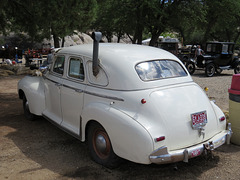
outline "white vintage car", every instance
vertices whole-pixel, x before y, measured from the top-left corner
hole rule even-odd
[[[169,52],[157,48],[146,46],[127,44],[98,43],[100,38],[100,33],[96,33],[94,37],[94,44],[90,44],[68,47],[59,50],[54,56],[52,66],[41,76],[27,76],[18,82],[18,93],[23,102],[24,113],[27,119],[32,120],[36,115],[43,116],[67,132],[78,138],[82,142],[87,141],[90,154],[93,160],[107,167],[116,167],[124,159],[138,163],[147,164],[154,163],[158,164],[171,163],[181,161],[188,162],[188,159],[198,156],[206,151],[210,151],[224,144],[229,143],[232,132],[230,123],[226,128],[226,119],[223,112],[210,100],[202,89],[194,82],[184,66],[179,59]]]

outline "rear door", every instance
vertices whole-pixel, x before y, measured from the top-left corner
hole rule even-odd
[[[61,125],[65,128],[77,135],[80,135],[80,127],[81,115],[83,106],[84,96],[84,92],[86,87],[85,82],[85,75],[83,62],[83,58],[75,56],[70,56],[67,63],[67,73],[66,77],[63,81],[63,85],[61,91],[61,101],[62,113],[63,121]]]

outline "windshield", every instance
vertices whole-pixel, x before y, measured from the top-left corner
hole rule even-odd
[[[140,63],[137,65],[136,66],[136,70],[139,76],[143,81],[147,81],[163,79],[175,77],[187,76],[187,74],[185,70],[183,68],[178,62],[170,60],[155,60],[153,61],[149,61]]]

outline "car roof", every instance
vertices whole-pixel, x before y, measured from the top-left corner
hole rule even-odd
[[[162,57],[166,59],[176,59],[176,57],[170,53],[167,52],[158,48],[147,46],[130,44],[116,43],[100,43],[99,46],[99,59],[109,59],[106,57],[110,57],[111,61],[115,60],[111,58],[115,56],[115,59],[121,58],[122,61],[124,56],[128,62],[129,60],[134,61],[139,61],[149,59],[154,59],[159,58],[160,53]],[[80,45],[63,48],[58,51],[62,53],[76,54],[80,54],[85,56],[92,57],[93,49],[93,44],[83,44],[85,45]],[[103,57],[105,58],[100,58]]]
[[[145,83],[140,79],[135,69],[136,65],[141,62],[159,59],[169,59],[174,60],[181,63],[179,59],[173,54],[162,49],[148,46],[131,44],[115,43],[99,43],[99,58],[101,67],[105,70],[108,76],[109,83],[107,88],[114,89],[127,90],[138,89],[142,89],[159,86],[159,82],[153,81]],[[81,55],[87,57],[92,60],[93,48],[93,44],[83,44],[85,45],[80,45],[63,48],[56,54],[62,54]]]

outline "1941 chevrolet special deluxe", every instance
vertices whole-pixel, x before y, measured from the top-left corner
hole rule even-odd
[[[137,163],[148,164],[152,163],[161,164],[181,161],[188,162],[188,159],[195,157],[212,150],[226,143],[230,143],[231,133],[231,123],[227,127],[225,115],[215,103],[209,100],[206,94],[192,79],[185,67],[177,57],[167,51],[157,48],[147,46],[128,44],[99,43],[101,32],[93,33],[94,44],[88,44],[62,48],[54,56],[53,62],[42,76],[27,76],[18,82],[19,98],[23,100],[24,113],[27,119],[32,120],[36,115],[45,117],[62,129],[78,138],[82,142],[87,142],[92,159],[98,163],[111,168],[117,166],[123,158]]]

